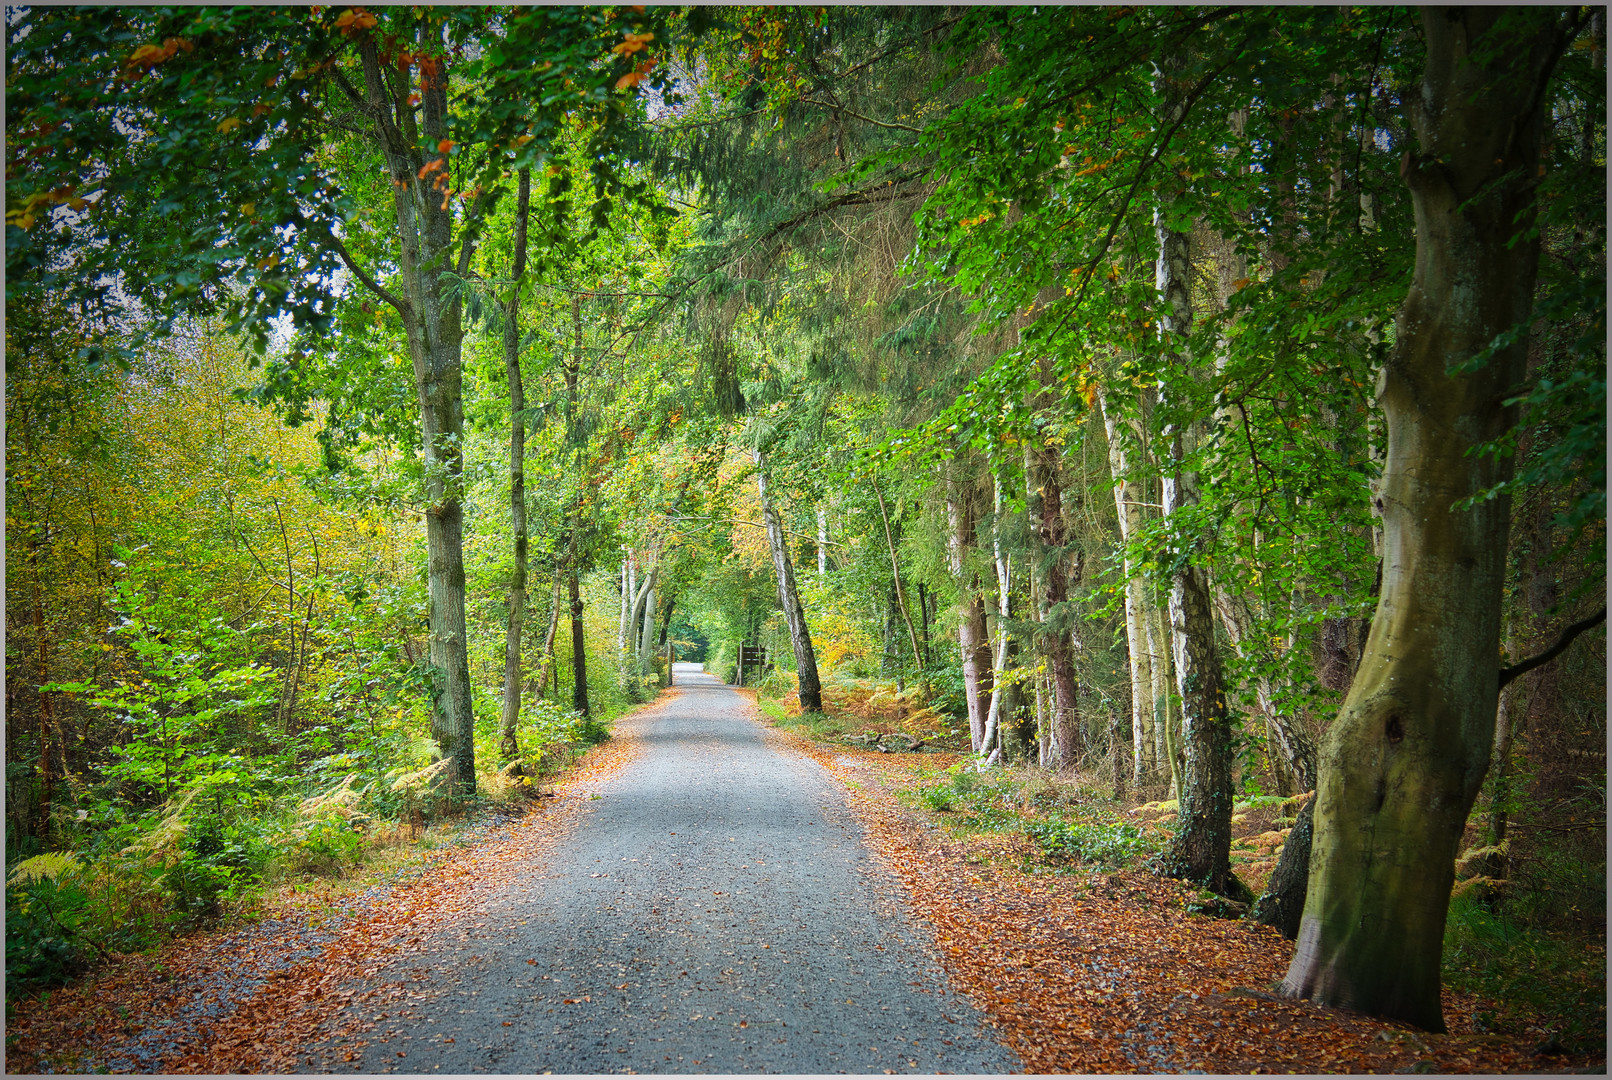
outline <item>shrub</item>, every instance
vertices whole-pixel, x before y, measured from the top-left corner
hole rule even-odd
[[[1026,835],[1037,843],[1046,858],[1056,861],[1076,861],[1093,867],[1120,869],[1142,858],[1150,857],[1158,852],[1157,841],[1143,833],[1139,826],[1123,823],[1106,824],[1067,822],[1057,817],[1029,824],[1025,830]]]

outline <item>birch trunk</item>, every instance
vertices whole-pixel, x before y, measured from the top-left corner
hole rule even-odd
[[[1148,782],[1156,768],[1152,661],[1144,623],[1146,617],[1144,583],[1140,580],[1127,549],[1123,557],[1122,570],[1125,580],[1125,620],[1131,694],[1132,736],[1132,781],[1138,785]],[[1099,390],[1099,406],[1103,414],[1122,547],[1127,547],[1143,524],[1139,493],[1129,480],[1130,464],[1120,430],[1120,418],[1110,406],[1107,392]]]
[[[818,671],[809,631],[800,601],[783,527],[768,495],[765,458],[760,450],[753,450],[762,513],[776,576],[778,597],[789,631],[796,664],[799,685],[798,698],[804,712],[822,712],[822,701]]]
[[[1324,1005],[1366,1011],[1442,1032],[1440,961],[1456,848],[1488,764],[1497,702],[1501,603],[1510,503],[1502,496],[1457,511],[1453,506],[1508,479],[1512,461],[1473,452],[1510,429],[1516,416],[1503,402],[1522,378],[1540,242],[1530,235],[1543,124],[1543,90],[1574,20],[1555,8],[1425,8],[1421,16],[1428,60],[1419,93],[1406,98],[1419,151],[1406,153],[1401,172],[1411,192],[1416,228],[1416,266],[1381,384],[1389,450],[1383,482],[1384,560],[1381,592],[1360,669],[1323,745],[1308,900],[1284,990]],[[1461,369],[1501,334],[1520,328],[1515,339],[1474,372]]]
[[[972,751],[979,752],[984,735],[986,704],[983,696],[989,693],[991,656],[989,639],[986,632],[984,600],[976,577],[970,580],[966,554],[973,545],[975,529],[973,487],[954,478],[947,478],[948,544],[949,565],[961,597],[958,634]]]
[[[828,537],[828,516],[826,508],[819,506],[816,511],[817,529],[817,573],[820,578],[826,576],[827,571]]]
[[[1005,621],[1010,617],[1011,578],[1011,557],[1004,551],[1001,532],[1004,506],[1003,484],[999,469],[993,469],[993,518],[992,535],[993,559],[998,587],[998,597],[995,612],[996,647],[993,662],[991,695],[981,742],[975,752],[992,760],[999,755],[996,746],[1004,712],[1005,698],[1009,689],[1005,676],[1012,659],[1012,640]]]
[[[1206,572],[1179,552],[1172,576],[1169,609],[1175,677],[1181,702],[1184,767],[1181,775],[1177,832],[1160,858],[1160,873],[1195,882],[1223,895],[1252,899],[1231,872],[1232,732],[1222,693],[1222,675],[1213,637],[1213,620]],[[1192,330],[1189,234],[1169,229],[1162,210],[1154,211],[1159,251],[1155,284],[1164,304],[1161,327],[1165,350],[1176,353]],[[1163,511],[1166,517],[1184,517],[1198,501],[1196,478],[1183,464],[1197,433],[1174,423],[1167,433],[1171,459],[1162,475]],[[1183,109],[1177,77],[1183,65],[1179,56],[1160,60],[1165,115],[1173,122]],[[1184,357],[1174,356],[1172,379],[1183,378]]]

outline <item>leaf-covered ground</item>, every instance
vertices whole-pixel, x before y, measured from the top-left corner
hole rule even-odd
[[[6,1066],[9,1073],[116,1071],[181,1073],[298,1072],[301,1050],[334,1033],[327,1022],[333,1006],[351,1004],[336,988],[355,972],[369,970],[396,953],[417,950],[421,939],[446,925],[475,918],[480,899],[498,890],[508,872],[550,852],[587,808],[601,780],[623,767],[642,746],[636,739],[618,737],[589,752],[577,768],[554,785],[554,798],[537,801],[518,820],[493,820],[464,844],[429,854],[424,867],[407,879],[341,897],[331,887],[304,893],[255,924],[227,931],[192,935],[151,954],[120,957],[77,986],[8,1004]],[[389,1010],[403,990],[381,991],[361,1020]],[[617,730],[631,728],[630,717]]]
[[[973,997],[1032,1072],[1604,1072],[1604,1054],[1536,1054],[1537,1039],[1481,1034],[1473,1020],[1495,1004],[1446,991],[1444,1009],[1452,1033],[1437,1037],[1361,1016],[1277,998],[1270,990],[1289,960],[1291,946],[1267,928],[1195,915],[1185,909],[1191,891],[1141,872],[1040,874],[1025,841],[1007,832],[953,838],[928,815],[903,806],[896,793],[956,755],[847,752],[778,732],[844,782],[848,805],[866,826],[868,841],[900,882],[911,911],[934,927],[936,944],[955,988]],[[388,986],[369,992],[358,1011],[344,983],[446,926],[470,923],[515,867],[545,856],[585,813],[600,781],[627,763],[643,744],[629,736],[601,746],[520,819],[489,824],[476,842],[435,853],[413,878],[345,897],[314,889],[255,924],[187,938],[149,956],[124,957],[77,986],[8,1006],[8,1072],[296,1072],[305,1048],[330,1038],[364,1039],[363,1027],[397,1014],[408,991]]]
[[[924,770],[955,762],[958,755],[910,755],[829,749],[793,734],[787,736],[846,784],[847,798],[868,829],[869,840],[902,883],[911,909],[931,923],[955,987],[971,995],[997,1023],[1002,1037],[1035,1072],[1409,1072],[1462,1073],[1604,1071],[1604,1044],[1599,1055],[1538,1054],[1539,1037],[1509,1038],[1477,1032],[1474,1017],[1494,1004],[1445,990],[1444,1008],[1449,1035],[1432,1035],[1359,1015],[1280,998],[1271,992],[1291,957],[1292,946],[1270,928],[1189,913],[1191,890],[1140,871],[1075,876],[1028,872],[1029,848],[1001,834],[952,839],[924,814],[903,808],[894,794]]]

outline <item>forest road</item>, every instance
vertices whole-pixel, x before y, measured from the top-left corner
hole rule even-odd
[[[1023,1070],[1015,1054],[995,1042],[981,1012],[948,990],[927,930],[904,913],[895,882],[873,860],[831,777],[807,757],[789,750],[751,717],[751,704],[711,675],[678,670],[678,692],[634,725],[643,750],[601,788],[599,797],[545,864],[526,869],[477,916],[423,942],[423,950],[395,960],[358,985],[403,984],[411,1003],[386,1014],[361,1049],[325,1047],[324,1060],[303,1069],[376,1072],[1004,1073]]]

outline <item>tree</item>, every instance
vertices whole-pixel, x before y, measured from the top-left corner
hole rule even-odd
[[[1398,318],[1382,396],[1390,444],[1382,487],[1385,551],[1381,594],[1359,672],[1322,748],[1309,890],[1294,958],[1283,984],[1288,992],[1334,1006],[1362,1009],[1442,1032],[1439,960],[1457,845],[1488,764],[1498,685],[1501,599],[1509,518],[1506,499],[1463,503],[1507,479],[1511,463],[1471,452],[1503,434],[1514,420],[1506,391],[1521,381],[1538,255],[1535,196],[1547,87],[1558,58],[1588,15],[1544,8],[1428,8],[1421,19],[1427,52],[1419,93],[1405,99],[1418,147],[1406,151],[1401,170],[1416,209],[1416,272]]]
[[[8,300],[68,283],[84,302],[109,303],[113,283],[162,312],[220,309],[265,346],[270,318],[285,312],[306,336],[328,331],[337,281],[356,282],[400,318],[414,372],[426,492],[434,733],[462,790],[475,789],[473,725],[466,643],[462,497],[462,296],[459,287],[507,177],[517,169],[550,165],[549,148],[567,115],[580,110],[597,119],[591,133],[606,142],[629,107],[622,91],[648,78],[658,13],[623,16],[612,9],[525,8],[497,14],[464,8],[352,9],[322,14],[318,9],[160,8],[105,14],[34,7],[12,25],[8,121],[23,136],[8,144]],[[359,156],[384,166],[388,190],[344,176],[330,147],[349,138],[363,146]],[[294,374],[310,357],[301,350],[282,360],[295,415],[308,401]],[[590,163],[597,191],[620,186],[603,155]],[[358,261],[368,252],[381,269],[374,274]]]
[[[520,362],[522,340],[519,321],[520,281],[525,271],[530,205],[530,169],[523,169],[519,172],[514,232],[514,252],[510,273],[513,284],[504,314],[503,347],[510,406],[510,502],[514,563],[509,588],[501,726],[501,753],[509,759],[519,754],[516,734],[521,702],[521,645],[527,594],[528,546],[524,465],[525,455],[526,405]]]

